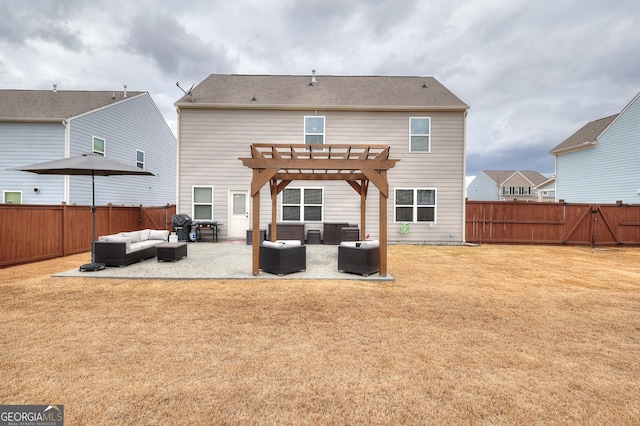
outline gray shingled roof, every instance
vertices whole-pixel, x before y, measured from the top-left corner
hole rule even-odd
[[[496,184],[500,185],[504,183],[507,179],[517,172],[517,170],[482,170],[483,173],[493,180]],[[529,170],[519,170],[520,174],[521,173],[535,185],[539,185],[540,183],[544,182],[549,179],[537,171]]]
[[[0,121],[49,121],[66,119],[124,100],[123,92],[91,91],[70,91],[36,90],[0,90]],[[128,99],[146,92],[127,92]]]
[[[456,109],[461,110],[470,108],[433,77],[375,76],[333,76],[317,75],[317,82],[310,85],[311,75],[303,76],[279,75],[242,75],[212,74],[199,84],[192,91],[194,102],[190,102],[190,96],[183,97],[175,104],[184,107],[206,105],[211,107],[220,106],[240,106],[244,108],[285,107],[342,108],[381,108],[385,109],[408,108],[424,109],[429,108]]]
[[[572,135],[550,151],[551,154],[557,154],[561,152],[584,146],[587,144],[594,143],[597,137],[601,135],[604,130],[614,121],[618,114],[616,114],[611,116],[593,121],[588,123]]]

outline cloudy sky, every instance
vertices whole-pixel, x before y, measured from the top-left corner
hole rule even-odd
[[[637,25],[640,12],[639,0],[561,0],[538,2],[527,0],[194,0],[55,0],[21,1],[0,0],[0,89],[51,89],[54,82],[60,90],[121,90],[148,91],[174,131],[177,123],[173,103],[183,95],[176,82],[186,89],[213,73],[306,75],[316,68],[318,75],[397,75],[434,76],[471,107],[468,118],[467,153],[467,175],[474,175],[483,169],[532,169],[548,175],[554,171],[554,158],[547,152],[589,121],[618,113],[640,90],[640,32]]]

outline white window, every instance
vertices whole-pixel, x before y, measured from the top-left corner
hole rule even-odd
[[[325,117],[321,116],[304,116],[304,126],[305,144],[309,145],[313,145],[324,144],[325,138]]]
[[[192,220],[197,221],[213,221],[213,186],[193,186],[192,191],[192,198],[193,202],[192,209]]]
[[[145,169],[145,154],[143,151],[137,150],[136,151],[136,166],[141,169]]]
[[[436,222],[436,189],[424,188],[426,189],[395,189],[395,222]]]
[[[92,153],[98,154],[102,156],[106,155],[105,154],[106,143],[104,139],[100,138],[94,136],[92,139]]]
[[[410,117],[410,152],[430,152],[430,117]]]
[[[323,188],[285,188],[282,192],[282,207],[281,216],[283,221],[308,222],[321,222],[323,217]]]
[[[22,204],[22,192],[20,191],[3,191],[3,196],[4,204]]]

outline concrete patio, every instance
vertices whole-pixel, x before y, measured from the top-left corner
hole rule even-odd
[[[203,242],[188,242],[188,256],[176,262],[158,262],[157,258],[149,259],[124,267],[108,267],[103,270],[92,272],[81,272],[77,269],[54,274],[55,277],[80,277],[140,279],[290,279],[301,280],[321,279],[344,280],[395,281],[393,277],[389,274],[383,277],[376,273],[366,277],[356,274],[342,273],[337,270],[338,254],[338,245],[329,245],[311,244],[307,245],[307,270],[280,276],[268,273],[261,270],[257,276],[252,275],[252,247],[245,244],[244,240],[237,241]]]

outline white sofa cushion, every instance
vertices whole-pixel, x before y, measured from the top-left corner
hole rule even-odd
[[[148,238],[150,240],[161,240],[166,241],[168,240],[169,232],[168,230],[150,230],[150,232]]]
[[[301,245],[301,241],[297,240],[277,240],[274,242],[287,246],[299,246]]]
[[[276,248],[280,248],[284,247],[284,244],[280,242],[264,241],[262,242],[262,246],[267,247]]]
[[[369,248],[375,248],[379,247],[379,240],[366,240],[364,241],[344,241],[339,244],[342,246],[350,247]]]
[[[141,241],[137,243],[134,244],[137,246],[139,246],[143,248],[144,249],[148,248],[153,247],[163,242],[159,241],[160,240],[144,240],[146,241]]]
[[[125,252],[128,253],[135,252],[143,250],[145,248],[143,244],[144,243],[139,242],[131,244],[131,247]]]
[[[366,241],[361,241],[360,247],[363,248],[375,248],[379,247],[379,240],[368,240]]]
[[[130,238],[130,239],[132,243],[136,243],[140,241],[140,239],[138,231],[133,231],[131,232],[124,232],[120,233],[121,236]]]
[[[356,241],[342,241],[341,243],[340,241],[340,246],[349,247],[356,247]]]
[[[139,241],[145,241],[150,239],[149,235],[151,230],[149,229],[143,229],[145,230],[141,230],[137,231],[139,236]]]
[[[131,249],[132,243],[130,238],[117,235],[109,235],[111,236],[106,236],[104,241],[107,242],[124,242],[126,247],[126,252],[129,252]]]

